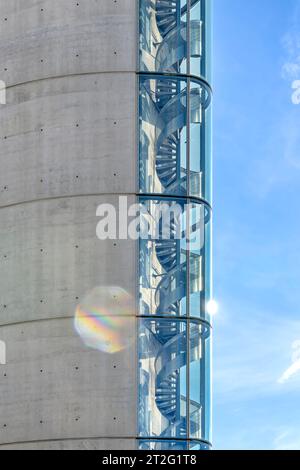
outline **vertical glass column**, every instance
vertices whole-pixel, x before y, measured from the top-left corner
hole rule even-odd
[[[140,72],[158,72],[193,75],[210,80],[211,60],[211,8],[212,0],[140,0],[140,26],[139,30],[140,68]]]
[[[211,93],[208,83],[197,79],[173,75],[149,74],[139,74],[139,101],[139,188],[141,194],[159,194],[167,196],[186,196],[198,198],[209,204],[211,203],[211,115],[210,111]]]
[[[211,122],[210,114],[211,90],[206,78],[209,74],[209,21],[210,0],[140,0],[140,62],[139,85],[139,197],[148,226],[148,236],[140,239],[139,248],[139,424],[139,436],[140,448],[161,450],[184,449],[205,450],[211,447],[211,390],[210,370],[211,348],[211,328],[207,305],[211,298]]]

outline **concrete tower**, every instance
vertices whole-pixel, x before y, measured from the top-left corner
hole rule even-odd
[[[205,449],[210,447],[210,326],[206,307],[211,297],[210,246],[211,197],[210,178],[210,88],[208,84],[209,30],[209,0],[0,0],[0,33],[1,79],[6,83],[6,105],[0,105],[0,338],[6,345],[6,365],[0,366],[0,449]],[[136,240],[123,236],[99,240],[95,234],[102,206],[110,204],[117,209],[117,218],[124,216],[124,200],[128,206],[139,203],[146,207],[153,224],[160,228],[160,220],[152,214],[159,201],[171,206],[175,201],[183,209],[185,224],[181,238]],[[198,245],[190,248],[187,241],[195,233],[200,236]],[[176,232],[177,220],[174,216],[170,231]]]

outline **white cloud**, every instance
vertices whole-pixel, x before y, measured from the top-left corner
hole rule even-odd
[[[286,427],[285,429],[281,430],[274,440],[274,445],[273,443],[274,450],[279,451],[283,451],[287,450],[291,451],[300,450],[300,437],[299,430],[291,427]]]
[[[291,78],[296,78],[300,76],[300,63],[294,62],[295,63],[287,62],[282,67],[283,77],[286,78],[290,79]]]
[[[292,96],[292,100],[293,104],[298,105],[300,104],[300,80],[295,80],[292,84],[292,89],[295,90]]]
[[[279,383],[283,384],[300,371],[300,360],[298,360],[298,361],[291,365],[283,374],[278,381]]]
[[[300,79],[300,35],[299,31],[300,13],[300,2],[298,1],[295,9],[293,15],[292,23],[289,31],[285,35],[282,40],[282,41],[286,56],[282,68],[282,73],[284,78],[293,80]]]
[[[245,303],[239,307],[233,301],[230,308],[226,307],[226,302],[223,298],[222,315],[215,318],[214,333],[214,349],[215,353],[214,368],[214,382],[215,400],[218,404],[232,401],[239,402],[264,396],[270,396],[274,394],[281,394],[294,388],[299,389],[299,381],[292,382],[287,388],[283,388],[278,382],[278,378],[285,365],[289,363],[289,349],[291,344],[296,344],[293,340],[295,333],[299,336],[300,328],[300,322],[291,320],[278,318],[273,312],[262,311],[258,312]],[[296,358],[300,361],[300,357]]]
[[[278,382],[281,384],[283,384],[300,372],[300,341],[298,340],[294,342],[293,341],[292,348],[294,352],[292,356],[292,365],[285,370],[285,371],[279,379]]]

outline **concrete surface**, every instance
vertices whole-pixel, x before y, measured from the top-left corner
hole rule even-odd
[[[8,86],[45,78],[95,72],[120,72],[136,70],[137,27],[136,4],[135,0],[1,0],[0,5],[0,52],[3,78]]]
[[[52,199],[7,207],[0,210],[1,223],[0,228],[1,245],[0,250],[1,267],[0,274],[0,325],[58,317],[73,316],[76,306],[89,291],[98,286],[119,286],[135,297],[136,279],[136,259],[135,242],[130,240],[110,240],[100,241],[96,235],[96,228],[100,218],[96,216],[96,207],[102,203],[110,203],[117,208],[118,196],[109,195]],[[129,201],[134,202],[136,197],[130,196]]]
[[[13,443],[30,441],[103,437],[111,436],[126,437],[135,429],[135,415],[136,403],[134,402],[135,372],[132,366],[135,362],[135,331],[134,323],[126,333],[132,337],[132,345],[116,354],[109,354],[85,347],[81,339],[74,330],[73,319],[61,319],[30,322],[1,328],[1,336],[7,345],[8,365],[1,368],[0,443]],[[129,368],[130,363],[132,372]]]
[[[96,237],[96,209],[99,204],[109,202],[117,206],[119,194],[128,194],[131,202],[135,202],[137,156],[136,133],[137,91],[136,87],[137,29],[137,1],[131,0],[0,0],[0,48],[1,62],[0,79],[7,83],[7,105],[0,105],[0,336],[7,346],[7,364],[0,367],[0,449],[130,449],[135,447],[137,398],[136,371],[136,324],[134,311],[127,330],[130,346],[118,353],[108,354],[87,347],[74,329],[73,320],[76,307],[86,293],[97,286],[118,286],[135,297],[137,281],[136,271],[137,255],[136,243],[131,241],[99,241]]]
[[[9,88],[7,92],[7,105],[0,107],[0,206],[38,199],[71,195],[136,192],[136,78],[135,74],[113,74],[109,73],[43,80]]]

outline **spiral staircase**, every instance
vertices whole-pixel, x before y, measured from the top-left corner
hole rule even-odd
[[[155,383],[155,402],[160,413],[167,423],[163,432],[159,437],[171,437],[183,439],[188,435],[187,418],[182,411],[186,406],[185,391],[181,392],[180,378],[181,372],[187,364],[187,336],[186,331],[180,331],[182,323],[177,320],[182,314],[182,303],[187,295],[187,262],[182,260],[186,259],[186,252],[181,246],[181,240],[176,237],[179,222],[175,217],[170,220],[170,237],[166,240],[162,235],[153,241],[156,258],[161,268],[160,279],[156,287],[155,294],[156,313],[155,329],[151,331],[159,345],[159,352],[155,361],[156,378]],[[178,93],[177,81],[166,80],[167,83],[157,81],[155,97],[157,110],[161,120],[165,125],[157,137],[156,142],[156,158],[155,165],[156,173],[164,190],[163,194],[170,195],[174,194],[183,196],[186,192],[187,175],[186,170],[180,167],[180,148],[181,132],[186,123],[186,115],[185,102],[186,90]],[[199,291],[200,263],[200,255],[195,262],[190,263],[189,282],[189,294]],[[199,416],[201,405],[193,403],[193,411],[189,419],[191,433],[197,434],[200,428]],[[199,348],[199,335],[193,335],[191,330],[190,345],[190,350]],[[200,106],[200,95],[194,94],[195,108]],[[163,228],[161,219],[159,225],[161,234]],[[170,449],[175,445],[170,442]],[[191,362],[194,354],[190,354]]]
[[[180,73],[188,52],[188,39],[187,16],[186,18],[187,9],[186,5],[181,6],[180,0],[156,0],[156,24],[162,39],[157,45],[155,64],[156,71]],[[202,22],[197,20],[189,20],[190,33],[190,54],[192,58],[201,58],[202,54]],[[201,1],[202,0],[191,0],[191,8]]]
[[[170,224],[171,239],[159,238],[153,241],[155,256],[161,268],[160,280],[157,284],[154,278],[152,283],[156,286],[155,295],[156,317],[155,323],[151,322],[151,332],[158,346],[158,353],[155,360],[155,403],[165,423],[163,432],[158,438],[184,439],[190,434],[198,434],[201,427],[199,417],[201,413],[201,404],[190,402],[190,416],[188,421],[184,410],[186,406],[186,390],[181,390],[181,376],[187,364],[187,350],[189,346],[189,361],[199,360],[199,326],[191,323],[188,336],[186,330],[182,331],[183,322],[178,321],[178,316],[184,318],[182,311],[182,302],[187,295],[199,291],[200,265],[200,255],[196,256],[187,271],[186,253],[181,246],[181,241],[175,238],[178,222],[174,217]],[[147,103],[142,108],[149,110],[152,106],[156,114],[153,123],[159,122],[161,126],[156,126],[155,153],[155,171],[162,188],[162,194],[168,196],[186,196],[188,181],[187,169],[181,163],[182,131],[187,124],[187,89],[181,89],[181,81],[172,76],[155,79],[155,91],[147,89]],[[182,19],[186,11],[186,7],[182,8],[180,0],[156,0],[154,4],[156,9],[156,21],[162,40],[157,49],[156,60],[157,71],[163,69],[172,73],[178,73],[187,51],[186,36],[186,23]],[[201,123],[200,112],[204,97],[197,88],[191,90],[190,97],[191,121]],[[191,36],[195,44],[200,44],[200,29],[199,22],[191,22]],[[200,54],[200,49],[194,45],[191,50],[195,55]],[[198,174],[190,177],[196,189]],[[204,339],[206,333],[202,331],[200,339]],[[192,6],[200,0],[192,0]],[[175,445],[170,441],[170,450]],[[149,105],[150,98],[154,102]],[[186,281],[189,272],[189,282]],[[147,429],[142,432],[147,435]],[[186,292],[189,284],[189,293]]]

